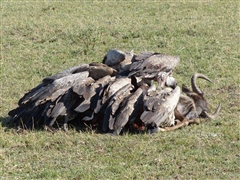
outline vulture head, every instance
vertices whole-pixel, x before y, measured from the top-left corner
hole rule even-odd
[[[118,74],[122,75],[126,75],[128,74],[131,63],[132,58],[134,54],[133,51],[129,52],[124,52],[120,50],[116,49],[112,49],[107,52],[107,53],[104,57],[102,63],[103,63],[116,70],[117,70]]]

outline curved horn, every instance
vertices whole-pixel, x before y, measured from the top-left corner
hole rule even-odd
[[[212,115],[208,114],[207,111],[204,111],[205,115],[209,118],[213,120],[215,120],[219,114],[221,108],[221,104],[219,104],[214,114]]]
[[[206,80],[212,83],[212,82],[208,77],[204,75],[199,73],[195,73],[192,77],[191,80],[191,84],[193,92],[197,93],[198,94],[203,95],[203,93],[200,89],[200,87],[199,89],[196,83],[196,79],[198,78],[201,78]]]

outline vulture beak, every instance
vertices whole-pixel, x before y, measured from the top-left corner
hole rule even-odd
[[[165,86],[165,84],[167,76],[165,73],[161,73],[157,75],[156,80],[158,83],[158,87],[159,89],[163,89]]]
[[[162,89],[165,87],[165,80],[159,79],[158,80],[159,88]]]

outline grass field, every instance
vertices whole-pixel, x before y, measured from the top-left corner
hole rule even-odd
[[[240,60],[239,47],[239,1],[183,1],[179,2],[169,1],[154,2],[146,1],[67,1],[7,1],[1,0],[1,67],[0,122],[0,178],[5,179],[240,179],[239,126],[240,109],[239,86],[240,82],[239,73]],[[66,132],[58,131],[54,133],[34,130],[30,131],[17,132],[4,126],[8,111],[16,107],[19,99],[26,92],[40,83],[43,78],[72,66],[78,65],[86,62],[101,61],[106,52],[112,48],[118,48],[124,51],[132,51],[139,53],[146,50],[181,56],[181,61],[174,73],[179,85],[184,83],[190,86],[190,78],[194,72],[203,73],[213,80],[214,84],[198,81],[199,86],[203,89],[212,113],[219,102],[223,105],[219,118],[214,121],[205,120],[199,125],[190,126],[173,132],[159,133],[152,136],[145,134],[132,134],[128,133],[117,137],[96,133],[93,129],[86,132],[77,132],[73,130]]]

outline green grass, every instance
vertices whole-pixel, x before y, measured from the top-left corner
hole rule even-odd
[[[240,60],[239,49],[239,1],[201,1],[197,2],[183,1],[179,2],[121,1],[94,1],[90,2],[64,1],[3,1],[1,3],[1,70],[0,120],[4,122],[9,111],[17,106],[17,101],[30,89],[39,84],[43,78],[72,66],[95,61],[101,61],[106,52],[112,48],[118,48],[124,51],[129,51],[133,49],[137,53],[146,50],[181,56],[181,62],[173,74],[180,85],[184,83],[190,86],[190,78],[193,73],[198,72],[203,73],[213,80],[213,84],[198,80],[198,85],[202,88],[209,103],[212,112],[218,103],[222,104],[221,114],[216,121],[204,121],[198,126],[190,126],[174,132],[160,133],[150,136],[146,134],[127,134],[117,137],[96,133],[95,131],[79,132],[71,130],[67,133],[60,131],[53,133],[42,131],[17,132],[0,124],[0,177],[6,179],[158,179],[239,179],[239,166],[240,162],[239,143],[239,127],[240,107],[239,90],[240,86],[239,71]]]

